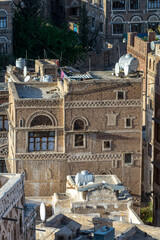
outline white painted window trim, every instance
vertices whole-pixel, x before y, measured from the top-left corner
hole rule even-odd
[[[124,120],[124,128],[128,128],[126,129],[130,128],[129,129],[133,128],[133,120],[136,118],[134,117],[125,117]],[[126,120],[129,119],[131,120],[131,126],[127,126],[126,124]]]
[[[123,155],[124,161],[123,161],[125,166],[129,166],[133,165],[133,152],[125,152]],[[131,163],[125,163],[125,155],[127,154],[131,154]]]
[[[116,91],[116,100],[119,101],[125,101],[126,99],[126,92],[128,91],[120,89],[118,90],[114,90],[115,93]],[[123,94],[124,98],[122,99],[118,99],[118,92],[123,92],[124,96]]]
[[[112,149],[112,141],[114,140],[104,139],[106,140],[102,140],[102,151],[111,151]],[[104,142],[110,142],[110,148],[105,148],[104,146]]]
[[[74,132],[73,139],[73,148],[78,149],[76,148],[81,149],[82,147],[82,149],[86,148],[86,137],[85,133],[77,132],[75,134]],[[75,136],[78,135],[83,135],[83,146],[75,146]]]

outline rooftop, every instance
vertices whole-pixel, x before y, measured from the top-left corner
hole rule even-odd
[[[56,98],[60,98],[60,92],[58,88],[55,83],[48,83],[42,84],[44,83],[23,84],[15,83],[15,89],[17,93],[18,97],[18,98],[32,99],[45,99]]]
[[[91,77],[92,78],[87,78],[75,79],[77,78],[71,79],[73,78],[68,79],[69,84],[81,84],[86,83],[84,84],[97,83],[115,83],[119,82],[124,83],[129,83],[136,82],[138,83],[142,81],[141,74],[142,73],[129,74],[127,77],[123,76],[119,77],[115,76],[114,72],[114,68],[113,70],[103,71],[99,71],[87,72],[86,75],[90,75]]]

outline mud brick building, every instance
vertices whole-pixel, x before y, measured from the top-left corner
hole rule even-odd
[[[159,132],[160,126],[160,103],[159,105],[160,97],[160,44],[156,44],[155,49],[155,50],[148,54],[148,83],[150,86],[150,92],[149,105],[152,112],[152,124],[152,136],[154,140],[148,147],[149,153],[152,153],[152,160],[154,172],[153,179],[153,198],[154,208],[153,219],[154,223],[156,226],[160,226],[160,156],[160,130]]]
[[[12,36],[13,22],[12,24],[13,10],[13,1],[11,0],[2,0],[4,1],[0,1],[0,54],[5,54],[9,55],[12,54],[12,45],[13,43]]]
[[[106,23],[107,28],[106,33],[107,31],[106,38],[110,41],[114,41],[121,40],[124,38],[124,34],[131,32],[146,33],[148,28],[149,29],[155,30],[158,26],[160,19],[160,4],[159,0],[142,0],[144,1],[136,0],[127,0],[123,1],[119,0],[107,0],[107,15],[106,19],[107,25]]]
[[[7,171],[5,162],[5,158],[9,157],[8,156],[8,132],[9,128],[8,121],[7,111],[9,98],[8,88],[8,84],[6,83],[0,83],[0,173],[8,172]]]
[[[118,78],[112,75],[112,72],[91,72],[91,79],[74,80],[70,81],[66,79],[63,81],[59,79],[55,82],[46,83],[33,80],[28,83],[20,82],[9,84],[9,108],[8,112],[9,116],[9,159],[7,163],[7,167],[10,172],[16,173],[23,169],[26,175],[25,191],[28,196],[50,196],[57,192],[65,192],[66,182],[66,176],[75,174],[85,169],[95,174],[116,174],[117,176],[128,189],[134,198],[135,202],[140,203],[141,193],[141,177],[142,155],[141,149],[142,141],[142,79],[138,77],[132,78]],[[14,77],[14,73],[12,73],[12,78]]]
[[[35,240],[35,230],[33,230],[35,227],[36,209],[36,205],[34,204],[26,204],[25,200],[24,189],[24,174],[0,174],[0,226],[1,224],[0,232],[0,236],[2,240],[5,239],[20,240]]]
[[[155,90],[154,86],[155,82],[155,74],[150,66],[149,59],[154,57],[154,56],[151,50],[151,42],[156,40],[155,39],[155,32],[148,32],[148,37],[147,41],[144,41],[144,39],[137,36],[137,33],[128,33],[127,53],[131,53],[134,57],[138,58],[139,62],[139,71],[143,71],[143,156],[142,179],[142,190],[144,198],[147,195],[151,195],[151,191],[153,190],[153,167],[151,163],[153,161],[154,131],[154,123],[152,119],[154,115],[154,94]]]

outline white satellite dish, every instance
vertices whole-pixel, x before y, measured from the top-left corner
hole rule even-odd
[[[28,76],[27,75],[27,68],[28,67],[24,66],[23,71],[24,77]]]
[[[40,217],[42,222],[45,222],[46,218],[46,208],[44,203],[42,202],[40,206]]]
[[[24,82],[28,82],[30,80],[30,76],[27,76],[24,78]]]
[[[117,62],[115,65],[115,74],[118,78],[119,76],[120,70],[119,65]]]
[[[124,69],[124,75],[127,76],[128,76],[129,72],[129,68],[128,64],[125,64]]]

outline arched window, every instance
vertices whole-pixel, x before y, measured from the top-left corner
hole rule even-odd
[[[7,12],[4,10],[0,10],[0,29],[8,28],[7,27]]]
[[[79,2],[77,0],[73,0],[70,5],[70,14],[69,12],[70,16],[78,16],[79,14]]]
[[[5,36],[1,36],[0,39],[0,53],[3,54],[7,54],[8,52],[8,42],[9,42],[7,38]]]
[[[74,130],[84,130],[85,129],[85,125],[84,120],[80,119],[76,119],[78,120],[75,120],[74,125]]]
[[[143,21],[141,17],[142,16],[133,16],[131,19],[131,32],[136,32],[141,33],[142,21]]]
[[[38,115],[40,116],[36,116],[32,121],[30,125],[31,127],[38,126],[47,126],[52,125],[52,122],[50,118],[44,115]]]
[[[159,22],[160,21],[157,15],[151,15],[148,19],[148,29],[152,29],[154,31],[158,28]]]
[[[116,34],[120,35],[118,34],[123,34],[124,28],[124,19],[122,17],[118,16],[116,17],[112,20],[113,24],[113,31],[112,29],[113,35],[118,35]]]

